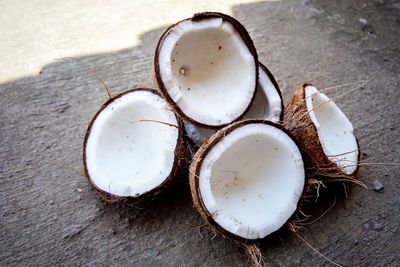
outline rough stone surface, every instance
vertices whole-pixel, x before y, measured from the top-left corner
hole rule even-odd
[[[0,266],[30,265],[67,266],[77,265],[92,266],[106,265],[161,266],[226,266],[249,265],[248,257],[230,241],[204,228],[199,230],[195,227],[204,223],[193,206],[186,175],[182,176],[173,188],[151,203],[128,207],[104,203],[82,175],[82,144],[87,125],[91,117],[106,99],[106,92],[90,73],[72,60],[61,60],[45,66],[40,74],[0,84],[0,192],[2,201],[0,208]],[[400,3],[396,1],[301,1],[289,0],[285,1],[261,2],[234,6],[232,14],[247,28],[258,50],[260,59],[275,76],[286,101],[298,83],[308,80],[322,88],[374,78],[362,87],[335,101],[354,124],[361,147],[377,140],[363,149],[368,155],[368,162],[397,162],[400,149],[399,125],[400,77]],[[341,198],[327,214],[299,234],[332,261],[348,266],[394,266],[400,262],[400,178],[399,166],[366,165],[361,168],[359,179],[369,186],[378,176],[386,186],[381,195],[353,184],[347,188],[348,198]],[[142,34],[140,45],[111,53],[80,56],[82,60],[92,67],[112,90],[113,94],[144,84],[152,86],[152,56],[158,37],[167,26]],[[258,243],[269,266],[328,265],[325,261],[295,236],[286,230]],[[331,97],[336,97],[353,88],[353,86],[335,88],[325,92]],[[51,25],[45,27],[51,31]]]
[[[377,180],[376,179],[373,183],[373,188],[375,191],[379,191],[383,189],[384,187],[382,183]]]

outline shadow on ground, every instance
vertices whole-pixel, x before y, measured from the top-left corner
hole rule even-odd
[[[131,265],[171,266],[186,265],[232,266],[249,264],[247,256],[230,241],[204,228],[197,229],[203,222],[193,207],[186,176],[181,178],[169,191],[153,202],[132,207],[104,203],[81,174],[81,158],[83,138],[90,118],[107,98],[106,92],[90,73],[73,60],[61,60],[45,66],[39,75],[0,84],[0,133],[1,185],[0,260],[1,265]],[[258,50],[260,59],[274,73],[286,101],[296,85],[308,76],[322,88],[343,83],[364,80],[375,73],[376,78],[356,92],[336,102],[353,121],[361,146],[376,138],[378,144],[364,149],[366,160],[373,162],[396,162],[400,148],[398,135],[399,115],[399,52],[398,48],[400,24],[398,2],[386,1],[366,3],[359,1],[351,2],[286,1],[282,2],[261,2],[233,7],[233,15],[246,26]],[[385,186],[384,191],[376,192],[351,186],[348,200],[343,194],[331,211],[302,233],[305,239],[330,259],[342,264],[353,265],[392,264],[399,261],[399,211],[399,169],[364,168],[358,177],[370,186],[378,178]],[[153,51],[159,37],[165,26],[143,34],[139,46],[115,52],[78,57],[93,68],[115,94],[127,89],[145,85],[154,88],[152,64]],[[325,261],[288,231],[283,230],[258,243],[269,265],[321,265]],[[350,89],[342,87],[328,94],[334,97]],[[363,17],[367,24],[360,22]]]

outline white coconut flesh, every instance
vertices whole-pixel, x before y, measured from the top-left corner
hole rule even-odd
[[[250,103],[254,94],[256,79],[256,66],[255,59],[240,35],[230,23],[219,18],[210,18],[197,21],[186,20],[176,24],[164,40],[159,52],[160,75],[165,88],[171,98],[186,116],[201,124],[213,126],[228,124],[243,114]]]
[[[165,100],[159,96],[148,91],[137,90],[120,96],[102,110],[98,115],[93,123],[86,145],[86,161],[88,173],[92,181],[97,187],[106,192],[119,196],[137,196],[153,189],[164,182],[171,172],[173,166],[178,137],[178,129],[161,123],[141,121],[139,120],[153,120],[177,125],[177,120],[174,114],[169,108]]]
[[[216,223],[226,230],[238,236],[248,239],[255,239],[262,238],[282,227],[297,208],[297,204],[302,192],[305,178],[304,167],[301,154],[297,146],[289,136],[279,129],[270,125],[256,123],[246,125],[236,129],[224,137],[211,149],[203,160],[199,175],[199,188],[204,205]]]
[[[313,86],[307,86],[305,89],[306,105],[311,119],[317,130],[317,133],[324,152],[332,162],[334,162],[344,174],[350,175],[356,172],[358,160],[358,147],[356,139],[353,133],[353,128],[352,124],[339,107],[324,94],[320,92]]]
[[[267,117],[271,122],[276,122],[280,120],[282,109],[281,102],[281,98],[277,90],[265,71],[259,66],[259,71],[258,86],[256,96],[254,101],[250,109],[245,115],[246,118],[266,119]]]
[[[261,119],[267,119],[273,122],[279,121],[282,110],[281,102],[281,98],[275,87],[265,71],[259,66],[259,75],[257,87],[257,92],[253,103],[249,110],[245,115],[246,118]],[[185,129],[188,136],[192,141],[198,145],[201,145],[205,139],[207,139],[213,135],[217,130],[208,129],[200,127],[195,126],[187,122],[184,122]]]

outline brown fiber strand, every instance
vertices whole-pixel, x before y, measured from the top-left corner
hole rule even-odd
[[[336,195],[335,197],[332,205],[318,217],[310,222],[302,223],[300,221],[299,225],[301,226],[304,226],[309,225],[314,223],[320,219],[325,215],[335,206],[336,202]]]
[[[343,267],[343,266],[334,262],[321,253],[307,242],[306,240],[297,233],[295,232],[294,234],[309,247],[319,255],[332,264],[336,266]]]
[[[298,211],[302,214],[301,215],[305,217],[306,220],[308,218],[312,216],[310,215],[305,214],[302,210],[300,210]]]
[[[340,95],[330,99],[329,100],[322,103],[308,111],[306,108],[304,113],[300,115],[300,119],[302,119],[304,117],[308,117],[310,112],[315,110],[326,104],[343,96],[355,90],[360,88],[366,84],[370,81],[376,77],[374,76],[369,79],[364,81],[354,82],[356,83],[350,83],[342,85],[335,86],[323,89],[317,91],[319,92],[328,91],[326,90],[331,89],[339,87],[362,83],[362,84],[357,86],[357,87],[351,89]],[[307,97],[306,97],[304,93],[304,98],[299,101],[305,102],[307,98],[313,97],[316,93],[313,94]],[[304,82],[303,84],[312,86],[313,84],[306,82]]]
[[[317,192],[317,196],[315,201],[317,202],[317,201],[319,197],[320,186],[322,185],[325,189],[326,187],[322,181],[311,178],[311,179],[308,180],[308,184],[310,184],[315,187],[316,187]]]
[[[71,57],[64,57],[57,60],[69,59],[73,59],[75,60],[82,65],[92,73],[96,78],[104,87],[109,97],[110,100],[112,97],[108,88],[101,78],[97,75],[97,73],[92,70],[88,65],[83,62],[78,58],[70,56]]]
[[[323,77],[328,78],[332,78],[328,76],[328,75],[320,73],[321,72],[310,72],[310,74],[316,74]]]
[[[344,84],[342,84],[338,85],[325,88],[317,90],[320,92],[324,92],[332,89],[348,86],[366,82],[369,80],[360,80],[362,81],[355,82]]]
[[[84,170],[83,168],[75,167],[65,164],[58,162],[54,160],[54,161],[58,166],[70,171],[75,174],[81,176],[85,176]]]
[[[246,253],[249,257],[251,261],[251,266],[258,267],[266,266],[265,265],[264,258],[259,247],[255,244],[243,244],[244,249],[245,247]]]
[[[312,73],[314,73],[319,67],[326,59],[327,57],[331,55],[331,53],[328,53],[324,55],[320,61],[315,64],[312,71],[306,74],[303,80],[309,80],[310,77]]]
[[[357,165],[373,165],[371,166],[378,165],[391,165],[400,166],[400,162],[393,163],[377,162],[362,162]]]
[[[347,168],[345,167],[360,166],[374,166],[389,165],[400,166],[400,164],[399,162],[395,163],[375,162],[359,162],[361,163],[354,164],[350,164],[342,166],[342,167]],[[335,168],[336,167],[320,167],[319,169],[327,170],[331,170]],[[353,162],[355,161],[345,160],[344,159],[339,161],[346,162]]]
[[[312,108],[311,110],[307,111],[307,113],[309,113],[322,106],[339,98],[343,96],[360,88],[366,84],[373,79],[374,79],[374,76],[360,85],[347,91],[346,92],[339,95],[333,98],[331,98],[327,101],[318,105],[317,106]]]
[[[201,232],[201,228],[205,227],[209,229],[207,226],[207,224],[205,223],[201,225],[199,225],[191,224],[187,223],[188,225],[196,229],[197,229],[198,233],[199,234],[201,238],[205,238],[204,237]]]
[[[129,122],[129,123],[134,124],[140,122],[153,122],[163,124],[168,126],[178,128],[176,129],[181,130],[183,129],[178,126],[173,124],[172,124],[160,121],[154,120],[148,120],[144,119],[142,120],[138,120],[133,122]]]
[[[361,152],[361,150],[370,145],[376,142],[375,138],[374,140],[373,140],[369,143],[360,147],[357,149],[352,151],[346,152],[340,154],[332,155],[326,155],[329,157],[335,157],[344,155],[356,152],[356,151]]]
[[[366,189],[368,189],[368,187],[362,182],[356,179],[345,178],[341,178],[340,175],[338,178],[324,181],[325,183],[336,182],[349,182],[354,183],[363,187]],[[334,176],[333,178],[335,178]]]
[[[262,120],[266,121],[271,121],[272,119],[272,117],[269,117]]]
[[[360,80],[362,81],[355,82],[344,84],[333,86],[321,89],[319,89],[317,90],[321,93],[332,89],[343,87],[344,87],[357,84],[363,83],[363,85],[362,86],[366,84],[370,80]],[[301,101],[306,101],[306,99],[310,98],[315,94],[311,94],[313,95],[306,97]],[[369,79],[371,80],[373,78]]]

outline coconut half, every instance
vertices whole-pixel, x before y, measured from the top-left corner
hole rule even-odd
[[[304,186],[305,174],[302,155],[296,143],[286,131],[280,126],[271,122],[262,120],[245,120],[233,124],[220,130],[201,146],[195,155],[190,167],[190,185],[195,206],[208,224],[222,232],[224,236],[239,240],[256,239],[263,238],[282,227],[295,211]]]
[[[252,41],[246,30],[238,21],[231,17],[220,13],[207,12],[196,14],[191,18],[178,22],[167,29],[162,35],[157,45],[154,60],[155,75],[157,84],[166,100],[183,119],[193,124],[208,128],[220,128],[240,118],[249,108],[255,96],[256,90],[256,83],[258,76],[258,57]]]
[[[153,197],[173,181],[182,162],[185,154],[181,120],[171,111],[167,103],[157,91],[147,88],[140,88],[127,91],[109,99],[95,115],[89,124],[83,145],[83,158],[85,173],[90,182],[108,201],[137,201],[147,197]]]
[[[284,112],[284,121],[285,127],[296,139],[308,157],[309,164],[316,174],[338,174],[344,176],[353,177],[357,174],[359,158],[359,148],[357,140],[353,133],[353,125],[336,104],[324,94],[318,91],[312,84],[305,82],[298,87],[292,95]]]
[[[259,74],[257,86],[257,92],[254,100],[250,108],[244,116],[245,118],[252,119],[266,119],[275,122],[279,121],[283,119],[283,102],[280,89],[275,79],[272,74],[263,64],[259,63]],[[207,139],[217,131],[217,130],[210,129],[199,127],[187,122],[184,122],[185,129],[188,137],[197,145],[201,145],[205,139]]]

